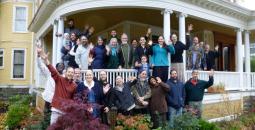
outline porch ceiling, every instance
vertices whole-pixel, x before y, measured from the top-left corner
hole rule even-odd
[[[151,25],[156,26],[162,27],[163,25],[163,16],[162,16],[160,11],[158,10],[147,9],[129,8],[125,8],[117,9],[119,8],[115,8],[113,9],[105,9],[89,11],[82,12],[68,16],[67,18],[73,18],[75,21],[76,27],[82,29],[85,24],[89,24],[95,27],[96,32],[94,33],[100,32],[123,21],[127,20]],[[186,24],[188,24],[192,23],[194,26],[194,32],[204,30],[211,30],[211,31],[232,36],[235,36],[235,32],[233,28],[231,28],[224,26],[218,25],[214,23],[210,23],[207,21],[202,20],[190,17],[186,17]],[[179,23],[178,22],[178,17],[176,17],[176,13],[172,13],[174,14],[171,14],[171,28],[175,30],[178,30]]]

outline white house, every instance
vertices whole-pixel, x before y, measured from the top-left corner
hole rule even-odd
[[[63,34],[66,19],[73,18],[77,28],[83,29],[85,23],[89,24],[94,26],[96,31],[92,39],[98,35],[102,35],[107,38],[111,29],[117,30],[118,34],[124,32],[129,35],[130,40],[144,34],[147,28],[151,27],[153,32],[152,37],[161,34],[165,35],[167,42],[172,31],[179,34],[179,40],[185,42],[185,32],[187,24],[191,23],[195,26],[192,35],[198,36],[200,40],[209,43],[213,47],[219,44],[221,53],[227,54],[221,57],[217,62],[217,66],[218,70],[229,70],[227,71],[215,71],[215,84],[224,83],[226,90],[239,90],[237,91],[252,90],[255,86],[255,74],[250,72],[250,42],[255,42],[255,12],[251,10],[242,7],[236,4],[226,0],[44,0],[41,3],[28,29],[35,33],[34,41],[40,40],[46,50],[50,51],[52,55],[51,59],[53,64],[55,64],[60,61],[60,48],[63,37],[56,37],[56,33]],[[110,70],[109,75],[118,71],[134,74],[132,70]],[[40,77],[35,69],[35,80],[37,86],[41,85],[38,82]],[[200,72],[200,78],[207,80],[207,72]],[[210,103],[213,98],[207,95],[204,103]],[[243,56],[242,45],[244,45],[245,59],[243,64]],[[190,78],[190,71],[186,71],[186,78]],[[114,79],[108,79],[112,82]],[[96,75],[98,70],[95,70]]]

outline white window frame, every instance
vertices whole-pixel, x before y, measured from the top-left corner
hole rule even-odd
[[[0,48],[0,52],[1,50],[3,53],[2,58],[3,56],[3,65],[1,67],[0,65],[0,69],[3,69],[4,68],[4,49],[2,48]]]
[[[22,5],[14,5],[13,8],[13,21],[12,28],[14,33],[28,33],[28,28],[27,30],[28,26],[28,6]],[[25,24],[26,28],[25,26],[26,30],[24,31],[16,31],[15,29],[15,25],[16,11],[17,6],[18,7],[22,7],[26,8],[26,23]]]
[[[26,49],[24,48],[12,48],[12,55],[11,70],[11,79],[16,80],[25,80],[26,78]],[[24,52],[24,77],[22,78],[14,78],[13,76],[13,72],[14,68],[13,70],[14,63],[13,59],[14,61],[14,51],[16,51],[17,50],[23,50]]]

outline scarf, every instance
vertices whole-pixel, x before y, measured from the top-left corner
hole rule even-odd
[[[192,86],[193,84],[195,86],[197,84],[198,80],[191,79]]]
[[[111,48],[111,54],[114,56],[118,55],[117,54],[117,49],[115,48]]]

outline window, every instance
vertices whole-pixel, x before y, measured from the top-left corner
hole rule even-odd
[[[255,43],[251,43],[253,44],[250,44],[250,52],[251,56],[255,56]]]
[[[3,68],[4,66],[4,49],[0,49],[0,68]]]
[[[13,51],[13,55],[12,64],[13,62],[12,71],[12,78],[19,79],[24,79],[25,77],[25,50],[23,49],[14,49]]]
[[[14,22],[13,29],[14,27],[14,32],[27,32],[27,18],[28,16],[27,7],[19,6],[15,6],[14,9],[14,20],[13,24]]]
[[[229,71],[230,69],[229,61],[230,57],[230,54],[229,47],[223,47],[223,54],[222,52],[223,56],[223,70],[225,71]]]

